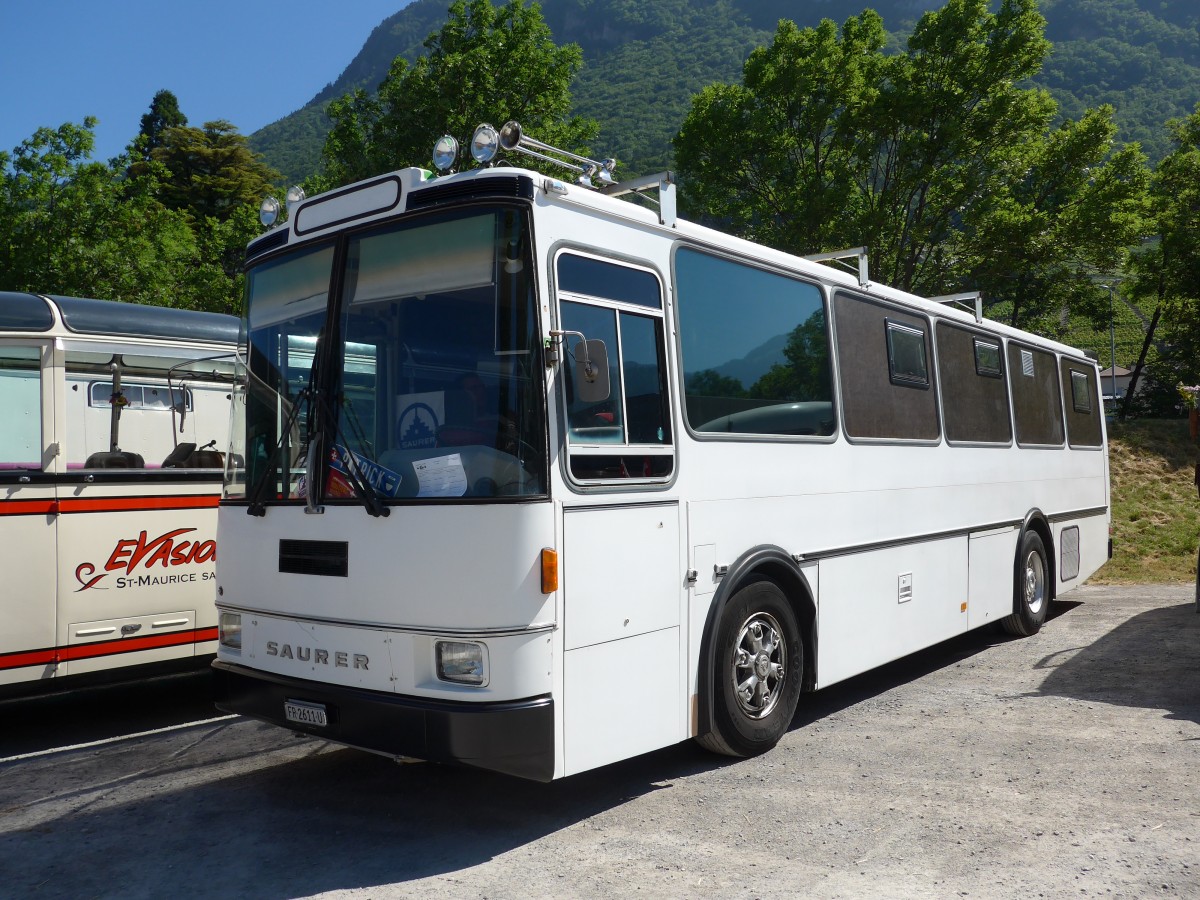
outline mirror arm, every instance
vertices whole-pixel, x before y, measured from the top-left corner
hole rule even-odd
[[[591,362],[588,356],[586,336],[582,332],[567,330],[550,330],[551,337],[559,339],[559,343],[563,337],[570,335],[574,335],[580,338],[580,345],[583,349],[583,356],[584,372],[587,377],[594,377],[595,373]]]

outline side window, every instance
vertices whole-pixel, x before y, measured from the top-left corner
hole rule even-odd
[[[929,378],[926,351],[925,335],[923,330],[888,320],[887,325],[888,359],[891,382],[923,387],[929,387]]]
[[[825,305],[820,290],[813,284],[683,247],[676,253],[675,266],[686,416],[691,429],[699,433],[794,436],[830,436],[836,429]]]
[[[1096,370],[1093,366],[1063,358],[1060,363],[1064,387],[1069,386],[1070,399],[1064,406],[1067,429],[1067,436],[1070,446],[1098,448],[1104,443],[1101,422],[1101,406],[1099,401]]]
[[[560,302],[561,329],[576,333],[565,335],[562,370],[571,477],[582,482],[615,479],[665,479],[673,473],[674,459],[667,382],[661,291],[657,277],[648,271],[571,253],[560,254],[556,268]],[[587,351],[583,341],[602,341],[609,371],[610,392],[605,399],[589,399],[576,383],[576,365]]]
[[[41,469],[42,447],[41,425],[40,350],[34,347],[0,346],[0,409],[5,410],[4,427],[0,429],[0,472],[7,470],[36,471]]]
[[[1011,418],[1007,386],[1003,378],[1001,342],[998,337],[983,335],[940,321],[936,328],[936,350],[942,397],[945,433],[948,441],[1009,445],[1012,438]]]
[[[1053,353],[1009,342],[1007,355],[1009,380],[1013,406],[1017,442],[1022,445],[1043,446],[1061,446],[1063,442],[1063,417],[1058,368]]]
[[[835,295],[836,328],[846,432],[851,438],[934,441],[940,436],[936,395],[928,361],[931,357],[929,324],[923,317],[840,292]]]

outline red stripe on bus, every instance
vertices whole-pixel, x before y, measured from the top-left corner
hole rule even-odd
[[[30,500],[28,501],[6,501],[0,502],[0,515],[41,515],[54,514],[59,511],[58,502],[54,500]]]
[[[216,508],[219,504],[219,495],[208,495],[169,496],[161,497],[116,497],[59,500],[59,510],[63,513],[132,511],[143,511],[181,509]]]
[[[218,640],[218,630],[216,626],[142,637],[134,637],[39,650],[0,654],[0,670],[5,670],[72,660],[90,659],[127,653]]]
[[[0,515],[44,515],[100,512],[177,510],[218,508],[219,495],[189,495],[184,496],[150,497],[120,497],[52,500],[0,501]]]

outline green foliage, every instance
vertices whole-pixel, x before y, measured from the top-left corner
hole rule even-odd
[[[1071,293],[1081,272],[1113,269],[1141,233],[1146,174],[1142,155],[1133,147],[1113,154],[1112,110],[1100,109],[1051,131],[1055,105],[1045,92],[1019,86],[1036,73],[1048,48],[1034,0],[1005,0],[993,15],[984,0],[954,0],[920,19],[902,54],[886,55],[883,22],[871,10],[847,20],[841,30],[827,20],[813,29],[782,21],[771,44],[750,55],[741,85],[713,85],[697,97],[675,143],[687,206],[762,242],[800,255],[865,244],[870,248],[872,273],[878,281],[929,295],[981,288],[990,299],[1007,302],[1013,324],[1027,323],[1089,298]]]
[[[250,149],[246,138],[230,123],[219,120],[207,123],[201,128],[178,126],[168,128],[162,133],[159,146],[152,151],[151,157],[164,171],[160,194],[165,205],[172,209],[189,210],[198,218],[212,217],[223,221],[247,203],[257,205],[280,175],[260,161]]]
[[[106,163],[92,161],[94,119],[88,118],[80,125],[68,123],[56,129],[42,128],[7,156],[0,185],[0,289],[98,297],[154,305],[239,312],[242,292],[241,262],[247,241],[256,233],[255,205],[222,209],[220,217],[200,214],[191,206],[172,207],[161,199],[167,190],[160,178],[170,174],[164,166],[125,155]]]
[[[547,143],[581,152],[594,134],[594,123],[570,115],[570,83],[582,63],[577,45],[555,46],[537,5],[526,6],[524,0],[512,0],[498,9],[488,0],[458,0],[450,6],[448,23],[425,42],[427,53],[411,65],[403,58],[397,58],[375,96],[360,88],[329,105],[329,115],[334,124],[323,151],[326,186],[341,185],[407,165],[428,165],[434,140],[443,133],[457,138],[464,164],[471,162],[467,151],[474,128],[482,122],[516,120]]]
[[[188,119],[179,108],[177,97],[171,91],[163,89],[157,92],[152,100],[149,111],[141,117],[138,148],[147,160],[154,150],[163,145],[165,132],[169,129],[187,126]]]
[[[824,16],[839,22],[869,6],[886,22],[888,53],[899,53],[919,14],[943,6],[942,0],[824,0],[820,3],[772,0],[543,0],[542,11],[557,43],[579,43],[585,63],[572,84],[573,113],[598,120],[597,153],[618,158],[623,175],[644,174],[673,166],[671,140],[688,112],[689,98],[711,84],[736,82],[752,48],[769,43],[781,17],[814,28]],[[1042,10],[1048,21],[1047,37],[1055,43],[1041,71],[1029,83],[1047,89],[1058,104],[1059,120],[1080,120],[1090,108],[1113,106],[1118,145],[1138,141],[1153,162],[1171,149],[1161,123],[1189,113],[1200,92],[1200,36],[1196,35],[1200,11],[1187,0],[1042,0]],[[371,93],[386,75],[396,55],[412,64],[423,53],[422,38],[445,23],[447,0],[417,0],[379,26],[340,77],[300,110],[252,135],[252,145],[293,181],[300,181],[318,170],[320,149],[330,124],[322,112],[329,101],[361,88]]]
[[[1190,117],[1167,123],[1174,148],[1156,168],[1149,193],[1149,216],[1155,238],[1131,258],[1127,291],[1144,306],[1158,310],[1162,320],[1152,335],[1153,369],[1150,393],[1141,399],[1142,411],[1157,414],[1170,413],[1178,403],[1173,387],[1178,383],[1193,384],[1200,380],[1200,105]]]

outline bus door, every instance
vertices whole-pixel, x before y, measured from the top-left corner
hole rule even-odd
[[[148,356],[144,347],[110,351],[67,349],[66,356],[64,452],[66,470],[59,487],[58,641],[61,660],[59,675],[77,675],[125,665],[152,663],[196,655],[199,643],[215,641],[215,524],[223,458],[217,451],[199,449],[211,439],[223,446],[228,418],[228,390],[206,391],[190,380],[168,382],[166,373],[179,359]]]
[[[663,495],[675,476],[661,293],[657,277],[648,271],[572,253],[561,253],[557,261],[560,319],[562,330],[566,476],[576,497],[564,502],[563,547],[564,693],[565,766],[571,774],[683,739],[687,726],[683,665],[686,635],[680,626],[684,601],[679,501]]]
[[[2,549],[4,589],[0,594],[0,685],[55,676],[55,641],[56,547],[57,523],[54,472],[55,465],[54,402],[51,368],[53,349],[50,341],[0,341],[0,408],[5,422],[0,430],[0,545]]]

